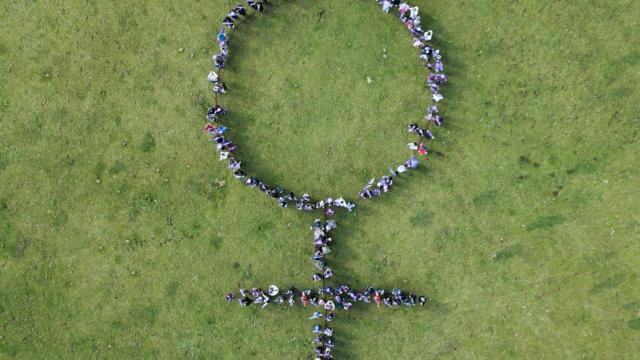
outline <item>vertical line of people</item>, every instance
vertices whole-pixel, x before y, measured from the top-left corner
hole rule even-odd
[[[331,252],[332,239],[331,234],[337,226],[337,222],[332,219],[327,220],[327,217],[331,217],[334,213],[332,207],[325,207],[324,221],[317,219],[312,224],[314,252],[312,258],[314,265],[318,271],[311,276],[314,282],[322,282],[322,289],[326,289],[326,281],[332,277],[333,273],[331,269],[328,265],[325,256]],[[334,306],[330,301],[326,292],[318,291],[323,293],[323,299],[326,303],[323,307],[324,312],[315,311],[309,319],[314,320],[321,319],[324,323],[324,327],[319,324],[314,325],[312,329],[314,335],[314,347],[315,356],[320,359],[333,359],[332,351],[335,345],[333,341],[333,329],[326,325],[335,318]]]

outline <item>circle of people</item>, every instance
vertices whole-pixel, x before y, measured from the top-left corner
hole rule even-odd
[[[275,199],[281,207],[295,206],[297,210],[308,212],[329,208],[333,212],[332,206],[352,211],[356,205],[340,197],[335,199],[329,198],[320,201],[314,200],[306,193],[299,197],[280,186],[269,186],[258,178],[249,176],[244,170],[241,162],[234,155],[239,147],[225,136],[229,128],[219,123],[222,116],[227,114],[227,110],[218,104],[218,94],[225,94],[229,89],[222,79],[222,74],[229,57],[229,37],[227,30],[235,29],[240,18],[248,16],[246,7],[237,3],[224,19],[216,38],[220,51],[213,54],[213,63],[217,71],[211,71],[207,77],[216,96],[216,105],[207,109],[204,132],[208,133],[218,152],[220,161],[228,160],[230,169],[234,177],[243,181],[247,186],[258,189],[268,196]],[[436,139],[429,127],[432,125],[441,126],[444,121],[436,104],[444,98],[439,87],[447,81],[440,51],[428,45],[433,36],[433,30],[425,31],[422,25],[418,7],[411,7],[408,3],[397,0],[376,0],[384,12],[388,13],[393,9],[397,10],[397,15],[412,35],[412,45],[419,50],[419,56],[428,72],[427,85],[432,95],[424,120],[425,126],[414,123],[407,125],[407,131],[418,136],[418,142],[407,143],[407,147],[415,153],[401,165],[389,169],[390,173],[381,177],[377,182],[375,178],[370,179],[358,194],[360,199],[368,199],[377,197],[391,189],[395,178],[409,170],[416,169],[420,162],[419,156],[424,156],[428,154],[424,141]],[[247,0],[247,6],[263,14],[267,0]]]
[[[350,310],[354,302],[382,304],[391,307],[425,305],[427,297],[404,292],[398,288],[387,291],[370,287],[357,292],[347,286],[329,287],[324,282],[333,276],[331,268],[327,266],[325,256],[331,252],[331,231],[337,227],[335,220],[322,221],[317,218],[312,225],[314,249],[312,259],[317,270],[312,276],[312,280],[323,284],[316,290],[306,289],[299,291],[292,286],[282,293],[274,284],[265,292],[261,288],[240,289],[239,295],[230,293],[225,296],[230,304],[236,297],[240,305],[260,304],[264,308],[272,303],[294,305],[297,296],[305,307],[310,304],[324,311],[314,311],[310,320],[324,320],[324,326],[316,324],[313,328],[316,359],[333,359],[333,329],[326,324],[336,318],[335,310]],[[236,4],[224,19],[216,38],[220,51],[213,54],[213,64],[217,71],[212,71],[206,76],[216,97],[215,106],[207,108],[204,132],[210,134],[221,161],[228,160],[233,176],[252,188],[257,188],[268,196],[277,200],[280,206],[285,208],[294,205],[296,209],[306,212],[323,210],[325,217],[334,215],[334,208],[343,208],[351,212],[356,205],[340,197],[315,201],[306,193],[299,197],[280,186],[271,187],[258,178],[248,176],[235,156],[238,146],[225,136],[229,128],[220,123],[220,118],[228,112],[218,103],[218,94],[227,94],[228,88],[221,77],[229,56],[228,37],[227,30],[234,29],[240,18],[248,16],[246,8],[240,4]],[[359,194],[359,199],[368,199],[377,197],[391,189],[395,178],[401,174],[418,167],[420,162],[418,156],[426,156],[428,152],[423,141],[436,139],[430,129],[430,125],[441,126],[444,121],[436,104],[444,99],[439,87],[447,81],[440,51],[428,45],[433,36],[433,30],[425,31],[421,24],[418,7],[399,0],[375,0],[386,14],[395,9],[398,17],[412,35],[412,45],[419,50],[419,56],[428,72],[426,82],[431,94],[431,100],[424,118],[425,126],[414,123],[407,125],[407,131],[418,136],[418,141],[406,144],[414,154],[402,164],[389,170],[389,174],[381,177],[377,182],[375,178],[370,179]],[[268,0],[247,0],[247,5],[260,13],[264,13]]]

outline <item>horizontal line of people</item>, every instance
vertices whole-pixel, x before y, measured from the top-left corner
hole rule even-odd
[[[286,304],[293,307],[297,301],[305,307],[310,306],[317,307],[329,312],[337,310],[350,310],[355,303],[383,305],[389,307],[426,305],[428,298],[422,295],[418,296],[412,293],[407,293],[396,287],[390,291],[369,287],[362,290],[355,290],[345,285],[335,287],[327,286],[314,289],[307,289],[299,290],[294,287],[288,287],[286,291],[280,292],[277,286],[271,285],[266,292],[259,288],[254,288],[250,290],[240,289],[239,294],[228,293],[225,298],[229,304],[236,299],[241,306],[248,306],[252,304],[261,305],[263,309],[272,303],[279,305]],[[336,315],[329,315],[332,320]]]

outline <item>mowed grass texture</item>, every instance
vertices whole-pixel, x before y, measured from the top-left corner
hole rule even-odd
[[[239,287],[298,284],[310,286],[310,216],[287,209],[234,181],[201,131],[204,111],[213,98],[206,83],[217,25],[234,1],[187,2],[1,2],[0,49],[0,358],[39,359],[178,359],[303,359],[311,355],[309,309],[226,306],[223,294]],[[335,320],[337,359],[634,359],[640,350],[639,202],[640,40],[637,34],[640,5],[637,1],[418,1],[426,25],[434,29],[450,78],[442,107],[447,123],[438,130],[426,166],[398,180],[391,194],[359,206],[356,214],[340,215],[331,259],[338,283],[391,287],[396,285],[432,296],[431,305],[418,309],[388,309],[360,306]],[[281,183],[299,193],[353,197],[370,176],[379,176],[407,156],[405,124],[421,119],[426,101],[424,73],[402,25],[370,1],[282,1],[264,17],[253,16],[231,36],[232,59],[225,77],[232,92],[222,100],[233,111],[227,120],[249,170],[272,183]]]

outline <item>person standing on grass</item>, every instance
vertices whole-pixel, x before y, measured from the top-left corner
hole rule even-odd
[[[207,77],[207,80],[212,83],[217,83],[219,78],[217,73],[215,71],[210,71]]]
[[[233,19],[227,16],[223,20],[223,24],[229,28],[230,29],[234,29],[235,27],[235,25]]]
[[[436,114],[436,115],[429,114],[424,118],[429,122],[431,122],[437,126],[441,126],[442,125],[444,120],[440,115]]]
[[[233,293],[229,293],[225,296],[225,300],[230,304],[233,301],[235,297]]]
[[[241,162],[237,160],[234,158],[230,158],[229,161],[229,169],[233,171],[235,171],[239,170],[241,166]]]
[[[217,115],[224,115],[226,114],[226,110],[221,106],[220,105],[216,105],[213,109],[214,114]]]
[[[252,301],[249,297],[245,296],[244,298],[238,299],[241,306],[249,306],[252,302]]]
[[[410,7],[407,2],[404,2],[399,5],[399,13],[403,15],[408,11],[409,11]]]
[[[247,15],[246,10],[241,4],[237,4],[233,9],[235,12],[242,16],[246,16]]]
[[[233,20],[237,20],[238,19],[240,14],[233,8],[227,15],[227,17],[233,19]]]
[[[224,28],[225,27],[221,27],[217,35],[217,40],[220,44],[225,43],[228,39],[226,32]]]
[[[263,309],[269,304],[271,300],[268,296],[264,295],[263,299],[263,303],[262,308]]]
[[[324,317],[325,321],[330,322],[336,317],[336,313],[335,312],[331,312]]]
[[[243,179],[245,178],[247,174],[242,170],[238,169],[233,172],[233,176],[237,179]]]
[[[416,156],[412,156],[411,158],[406,161],[405,161],[404,165],[409,169],[413,169],[417,168],[419,164],[419,161]]]
[[[215,53],[213,56],[213,61],[216,68],[219,69],[219,70],[224,68],[225,62],[225,55],[220,53]]]
[[[222,125],[220,125],[215,131],[216,134],[219,135],[223,135],[228,129],[228,128]],[[209,125],[213,125],[211,124],[206,124]]]
[[[391,2],[388,0],[383,0],[379,2],[382,7],[382,10],[386,13],[388,13],[390,10],[392,6]]]
[[[323,317],[323,314],[321,312],[317,311],[315,311],[311,316],[310,318],[309,316],[309,320],[313,320]]]
[[[217,120],[217,115],[215,114],[215,110],[213,107],[209,107],[207,110],[206,115],[206,121],[211,122],[216,122]]]
[[[379,307],[382,301],[382,294],[378,291],[376,290],[374,294],[374,298],[375,304]]]
[[[227,147],[227,150],[231,153],[235,153],[237,150],[237,145],[233,143],[230,142]]]
[[[224,94],[226,93],[228,89],[225,83],[221,81],[216,81],[215,83],[214,81],[213,92],[216,93]]]
[[[418,148],[417,150],[418,154],[422,155],[426,155],[427,154],[427,150],[425,149],[424,144],[420,143]]]
[[[325,280],[331,278],[333,275],[332,270],[330,268],[326,268],[323,273],[323,277]]]

